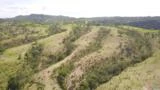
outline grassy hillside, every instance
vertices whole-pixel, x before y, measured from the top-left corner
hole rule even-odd
[[[94,89],[101,84],[108,81],[113,77],[116,75],[117,75],[126,68],[135,64],[141,62],[152,55],[156,44],[153,44],[152,41],[154,41],[152,38],[150,38],[150,35],[155,34],[156,39],[157,37],[158,39],[158,41],[156,41],[154,42],[159,42],[159,38],[159,36],[155,33],[151,33],[146,35],[146,32],[144,33],[133,30],[126,31],[122,29],[118,28],[111,27],[111,28],[106,28],[107,31],[109,29],[110,31],[109,35],[105,34],[104,42],[102,37],[99,39],[102,39],[102,48],[101,46],[99,51],[98,49],[97,51],[85,56],[84,58],[82,57],[79,61],[74,64],[74,69],[70,72],[65,80],[67,81],[64,83],[63,83],[67,89],[67,90],[71,89],[86,90]],[[103,33],[102,36],[104,36]],[[157,43],[158,45],[160,44],[158,43]]]
[[[11,23],[3,22],[5,23],[1,23],[0,26],[0,31],[1,29],[0,35],[1,33],[0,38],[0,53],[2,54],[4,50],[12,47],[15,47],[21,45],[32,42],[41,38],[43,38],[47,36],[48,36],[48,32],[47,31],[49,27],[49,25],[45,25],[33,23],[26,22],[18,23]]]
[[[120,26],[114,27],[106,26],[108,27],[100,26],[92,26],[92,30],[85,34],[82,33],[82,37],[80,32],[75,36],[79,36],[80,37],[73,37],[77,39],[73,39],[72,35],[76,34],[77,33],[72,33],[72,29],[70,34],[69,32],[69,37],[64,40],[71,43],[70,44],[66,44],[66,42],[62,42],[67,46],[71,47],[74,46],[73,50],[70,48],[71,50],[64,58],[55,64],[52,65],[40,72],[35,75],[34,80],[31,84],[28,83],[26,87],[32,90],[36,89],[37,88],[42,88],[46,90],[50,90],[52,89],[59,90],[63,89],[72,90],[78,89],[79,90],[85,90],[96,89],[96,87],[104,83],[109,81],[115,76],[119,74],[128,67],[132,66],[143,61],[148,58],[151,57],[154,52],[159,49],[159,31],[143,30],[145,29],[126,26]]]
[[[130,90],[144,88],[152,86],[152,84],[157,83],[156,79],[159,78],[158,73],[160,42],[160,32],[157,30],[152,30],[128,26],[121,25],[96,26],[93,24],[89,24],[77,21],[71,24],[56,23],[54,24],[40,24],[28,22],[19,23],[19,22],[14,23],[4,22],[0,23],[1,34],[0,41],[0,53],[1,51],[0,60],[0,89],[4,90],[8,89],[13,90],[96,90]]]
[[[33,45],[31,44],[35,41],[31,41],[27,44],[25,44],[25,43],[21,45],[14,47],[13,45],[12,47],[7,49],[4,51],[3,52],[0,56],[0,67],[1,65],[0,72],[1,72],[0,75],[0,80],[1,80],[0,87],[2,90],[6,90],[5,89],[7,85],[7,81],[8,83],[9,78],[14,77],[17,72],[18,69],[19,71],[19,67],[20,69],[23,62],[24,57],[25,59],[25,53],[29,51],[27,50],[31,48],[30,47]],[[54,41],[56,39],[56,42],[58,38],[56,38],[55,39],[56,35],[55,36],[49,35],[51,36],[47,36],[46,38],[44,37],[43,39],[39,38],[37,39],[40,39],[36,42],[41,43],[45,46],[43,47],[47,47],[46,49],[48,53],[50,53],[54,48],[47,50],[47,49],[49,46],[50,45],[54,46],[55,47],[52,41]],[[43,31],[43,29],[41,30],[40,28],[46,28],[46,26],[42,27],[44,26],[38,26],[40,31],[46,33],[48,33],[47,29],[48,30],[47,28],[46,31]],[[61,30],[59,33],[62,32]],[[45,51],[44,53],[46,54]],[[52,34],[54,34],[53,32]],[[57,46],[56,47],[57,49]]]
[[[160,81],[160,74],[159,76],[160,70],[159,71],[160,65],[160,59],[159,61],[160,57],[160,52],[157,52],[153,54],[154,55],[150,57],[145,60],[144,62],[140,63],[128,68],[121,73],[121,74],[114,77],[108,82],[107,83],[100,86],[95,90],[159,90],[160,88],[160,84],[159,79]]]

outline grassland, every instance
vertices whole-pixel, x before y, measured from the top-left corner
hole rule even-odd
[[[9,48],[4,51],[0,56],[0,67],[1,65],[0,72],[1,72],[0,75],[0,89],[5,90],[6,90],[7,82],[9,78],[14,76],[19,68],[22,68],[20,67],[21,63],[23,63],[24,56],[27,51],[31,46],[34,41],[32,42],[27,43],[29,44],[25,44],[14,47]],[[55,46],[55,40],[56,42],[57,40],[58,39],[63,38],[63,37],[65,33],[64,34],[60,35],[62,36],[56,35],[50,36],[45,38],[39,39],[38,42],[43,44],[46,49],[44,50],[44,54],[50,53],[50,52],[55,51],[53,52],[55,53],[56,50],[52,50],[58,48],[59,42],[56,43],[57,45],[58,43],[58,45]],[[44,27],[46,31],[46,29],[49,26],[39,26],[39,24],[37,28],[37,26],[37,25],[35,26],[36,28],[32,28],[32,29],[37,30],[39,30],[42,35],[42,33],[46,36],[45,34],[46,32],[45,30],[44,32]],[[47,49],[48,47],[52,47],[52,49]],[[57,53],[58,51],[60,49],[57,49]],[[65,25],[64,27],[66,27]],[[55,48],[53,48],[54,46]],[[48,53],[45,53],[46,52]],[[19,59],[20,58],[22,59]]]
[[[137,64],[124,70],[122,73],[114,77],[108,82],[98,87],[96,90],[151,90],[149,89],[154,90],[158,90],[160,89],[159,85],[160,85],[159,79],[160,81],[160,69],[159,71],[160,65],[159,66],[160,62],[160,52],[157,52],[152,55],[154,56],[152,56],[144,61],[145,62],[139,63]]]
[[[8,84],[8,80],[16,75],[18,70],[23,67],[23,63],[29,63],[28,67],[35,64],[33,71],[33,72],[21,80],[17,80],[17,82],[21,82],[26,79],[25,83],[19,89],[26,90],[35,90],[39,89],[46,90],[64,90],[62,89],[71,90],[131,90],[142,90],[142,88],[148,88],[153,87],[157,88],[158,81],[156,80],[160,79],[158,70],[160,62],[159,61],[160,38],[159,36],[160,34],[158,30],[148,30],[140,28],[128,26],[121,25],[115,26],[97,26],[82,24],[72,24],[60,25],[60,28],[54,25],[52,26],[41,24],[23,23],[16,26],[21,28],[17,30],[18,34],[16,35],[11,35],[14,30],[15,26],[11,25],[13,31],[6,35],[8,36],[4,36],[0,42],[3,48],[4,43],[13,44],[6,47],[4,51],[0,54],[0,89],[6,90]],[[28,33],[31,37],[27,36],[28,40],[25,42],[21,42],[26,39],[24,34],[20,33],[22,26],[26,29]],[[33,44],[36,40],[37,45],[42,45],[36,51]],[[14,44],[13,39],[19,42]],[[25,58],[28,56],[29,60]],[[7,33],[4,30],[3,33]],[[6,26],[2,26],[6,28]],[[29,71],[25,71],[30,73]],[[6,38],[11,37],[13,38]]]

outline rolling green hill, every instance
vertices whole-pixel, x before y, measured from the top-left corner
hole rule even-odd
[[[159,66],[160,38],[160,31],[158,30],[141,28],[125,25],[123,23],[119,24],[113,24],[109,25],[101,24],[96,18],[91,20],[96,20],[99,25],[85,21],[88,19],[67,19],[64,24],[62,18],[56,18],[58,22],[56,23],[46,23],[46,20],[53,18],[52,16],[38,15],[31,15],[29,16],[20,16],[13,19],[17,19],[14,21],[7,20],[0,23],[0,67],[0,90],[145,90],[146,88],[150,89],[151,88],[160,89],[159,84]],[[139,20],[138,19],[132,20],[133,18],[129,20],[132,22]],[[153,18],[142,18],[148,20]],[[15,21],[20,20],[22,21]]]

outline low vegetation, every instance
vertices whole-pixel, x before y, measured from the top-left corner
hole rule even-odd
[[[123,90],[131,90],[135,89],[137,90],[150,89],[152,88],[153,90],[156,89],[160,89],[159,84],[160,84],[159,82],[159,78],[160,78],[158,73],[160,72],[159,69],[159,63],[160,65],[159,58],[160,58],[159,55],[160,54],[159,51],[155,53],[153,54],[155,55],[153,55],[149,58],[144,61],[126,69],[127,70],[122,71],[122,73],[114,77],[108,82],[99,86],[98,87],[96,90],[116,90],[114,89]]]
[[[81,36],[88,33],[90,30],[89,26],[77,26],[72,28],[74,29],[69,33],[69,37],[66,38],[66,40],[65,38],[63,42],[65,47],[65,54],[63,55],[67,56],[71,54],[71,53],[74,49],[76,46],[72,43],[75,41],[79,38],[81,37],[79,36]],[[59,84],[62,89],[65,89],[65,83],[64,85],[65,81],[65,77],[70,73],[73,68],[73,63],[69,62],[71,63],[68,63],[62,66],[58,69],[58,73],[57,80]]]
[[[74,67],[72,63],[69,63],[69,64],[61,66],[58,70],[58,73],[57,80],[61,88],[65,90],[66,89],[65,84],[65,76],[66,78],[68,74],[72,71]]]
[[[54,25],[50,25],[48,31],[47,30],[48,34],[48,35],[52,35],[55,34],[66,31],[66,29],[63,29],[61,25],[60,27],[60,24],[52,24]]]
[[[19,68],[15,75],[16,76],[11,77],[8,82],[8,90],[21,90],[25,83],[29,81],[30,80],[30,76],[31,76],[36,72],[38,71],[38,66],[40,63],[40,58],[37,57],[40,55],[41,55],[42,49],[42,45],[37,43],[38,42],[36,42],[32,44],[30,49],[29,49],[25,55],[24,60],[24,61],[20,63],[21,67],[22,68]]]
[[[75,64],[74,67],[72,66],[74,63],[75,62],[79,60],[80,58],[84,57],[84,56],[96,51],[102,47],[101,45],[102,41],[106,36],[107,38],[107,33],[108,35],[110,30],[108,30],[105,28],[100,28],[100,30],[96,33],[98,34],[96,38],[95,36],[95,41],[89,44],[86,48],[86,49],[80,51],[80,55],[79,53],[74,59],[74,61],[70,61],[72,62],[66,64],[66,67],[65,65],[63,66],[59,69],[58,68],[58,73],[57,80],[59,83],[62,89],[66,89],[67,86],[65,85],[66,83],[65,82],[67,77],[71,72],[74,68],[75,66]],[[67,67],[67,71],[66,69]],[[65,75],[64,73],[65,71]],[[60,78],[62,79],[59,79]]]
[[[81,84],[79,88],[79,90],[92,90],[94,89],[101,84],[106,82],[110,80],[110,79],[116,75],[120,74],[124,69],[135,64],[143,61],[149,57],[151,57],[153,53],[152,42],[151,44],[152,39],[148,40],[150,39],[146,38],[150,36],[150,34],[146,35],[148,36],[144,36],[139,33],[135,31],[128,31],[124,33],[124,34],[130,37],[130,41],[128,43],[125,47],[119,47],[121,48],[121,52],[119,55],[115,55],[112,57],[104,59],[106,60],[101,60],[104,61],[100,64],[102,65],[96,65],[89,70],[85,76],[84,79]],[[155,35],[153,36],[160,37],[156,35]],[[152,33],[151,35],[153,35]]]
[[[150,65],[158,67],[159,62],[157,61],[159,58],[159,53],[155,56],[155,52],[159,51],[160,47],[160,31],[156,30],[152,30],[128,26],[122,25],[116,25],[120,23],[123,24],[127,24],[126,20],[132,21],[132,19],[127,18],[127,19],[120,18],[113,21],[112,20],[108,22],[106,20],[102,21],[98,17],[97,20],[91,19],[88,22],[87,19],[81,19],[72,21],[70,17],[66,21],[62,22],[47,23],[47,19],[45,22],[38,21],[34,22],[19,20],[21,21],[1,21],[0,26],[0,90],[20,90],[29,89],[34,90],[36,89],[41,90],[45,89],[50,90],[54,89],[71,90],[94,90],[98,87],[99,90],[116,90],[114,89],[123,90],[132,90],[132,84],[126,88],[124,84],[125,84],[124,78],[137,78],[136,73],[128,74],[130,71],[130,67],[136,68],[133,71],[140,70],[136,72],[141,76],[139,77],[144,77],[143,84],[137,80],[133,83],[138,82],[138,89],[142,87],[146,80],[150,77],[155,80],[156,77],[158,77],[156,72],[153,67],[150,70]],[[145,25],[140,25],[137,21],[139,20],[133,20],[137,24],[143,27],[148,28],[144,22]],[[152,74],[150,75],[143,76],[142,72]],[[156,23],[153,29],[158,29],[157,25]],[[102,84],[107,85],[105,86],[99,87]],[[152,62],[152,59],[154,63],[148,63],[148,61]],[[134,83],[133,86],[135,89],[136,85]],[[148,23],[151,21],[145,21]],[[51,16],[46,17],[50,18]],[[112,44],[116,44],[115,46]],[[136,77],[132,76],[135,75]]]

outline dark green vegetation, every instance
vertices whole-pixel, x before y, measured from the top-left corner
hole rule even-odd
[[[63,90],[66,90],[65,81],[65,79],[67,76],[71,71],[71,69],[72,71],[74,67],[72,63],[67,64],[69,65],[63,65],[63,66],[59,68],[58,73],[57,80],[60,86]]]
[[[159,27],[160,21],[158,20],[144,20],[146,21],[133,22],[129,23],[129,25],[135,26],[143,28],[152,29],[160,29],[160,25]]]
[[[148,30],[151,29],[159,29],[159,17],[114,17],[84,18],[75,18],[60,16],[55,16],[37,15],[33,14],[33,15],[24,16],[20,16],[10,19],[5,19],[0,21],[0,86],[0,90],[42,90],[50,90],[54,89],[59,90],[94,90],[102,84],[110,82],[115,77],[123,72],[130,67],[136,66],[137,63],[141,63],[145,61],[149,58],[154,56],[155,53],[159,51],[160,47],[160,32],[157,30]],[[142,28],[132,27],[127,25],[137,26]],[[143,28],[148,28],[150,29],[141,29]],[[153,76],[156,74],[152,72]],[[147,77],[147,75],[143,77]],[[131,88],[127,90],[131,90]]]

